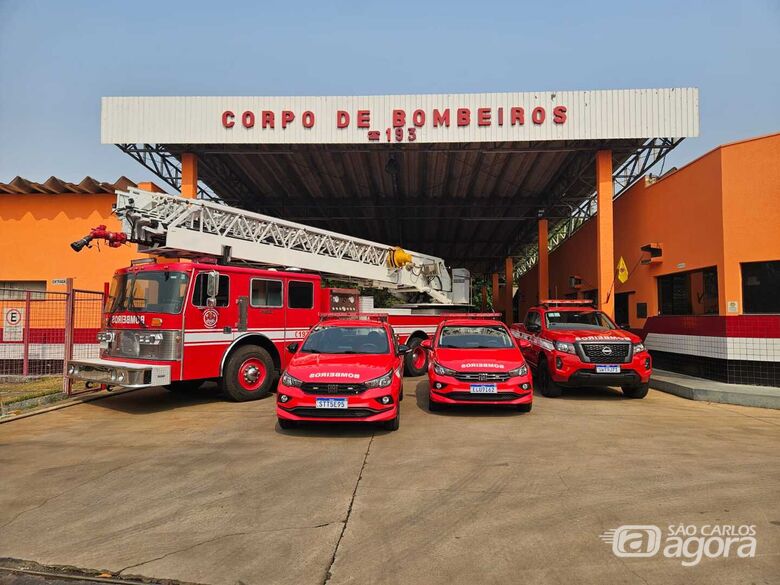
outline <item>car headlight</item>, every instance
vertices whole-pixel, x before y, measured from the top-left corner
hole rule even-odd
[[[647,350],[646,349],[643,343],[638,343],[633,345],[633,350],[634,354],[636,354],[640,352]]]
[[[282,376],[282,384],[289,387],[302,387],[302,381],[292,376],[285,371]]]
[[[564,353],[575,354],[575,348],[573,343],[560,341],[556,341],[555,346],[556,350]]]
[[[394,370],[390,370],[385,374],[379,377],[369,380],[364,383],[365,387],[368,388],[387,387],[391,385],[393,376]]]
[[[433,366],[434,372],[439,375],[446,375],[451,376],[456,374],[456,371],[449,368],[443,366],[435,362],[434,361]]]
[[[527,365],[524,364],[524,365],[518,368],[516,368],[507,372],[507,373],[509,377],[516,377],[523,376],[527,375],[528,371]]]

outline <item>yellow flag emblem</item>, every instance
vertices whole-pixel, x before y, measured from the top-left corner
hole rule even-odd
[[[617,277],[620,282],[624,283],[629,279],[629,274],[626,263],[623,257],[621,256],[618,263],[617,268]]]

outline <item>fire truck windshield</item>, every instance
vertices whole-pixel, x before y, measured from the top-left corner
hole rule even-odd
[[[309,335],[300,351],[304,353],[343,354],[389,354],[389,345],[388,336],[384,329],[379,327],[342,327],[325,327],[317,329]]]
[[[188,282],[188,274],[183,272],[165,271],[140,271],[142,272],[115,274],[110,289],[108,306],[111,313],[122,311],[177,314],[182,310]]]
[[[608,330],[617,329],[617,327],[606,315],[599,311],[549,311],[545,314],[548,328],[556,330],[573,329],[604,329]]]
[[[439,340],[439,347],[444,348],[473,349],[483,349],[496,348],[503,349],[512,348],[513,344],[507,332],[503,327],[495,326],[446,326],[442,330]]]

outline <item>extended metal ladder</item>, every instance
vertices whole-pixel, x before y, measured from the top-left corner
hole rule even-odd
[[[257,264],[290,267],[340,276],[360,281],[368,286],[394,289],[402,292],[419,291],[427,294],[437,303],[452,304],[452,276],[441,258],[407,251],[412,261],[401,267],[393,267],[389,260],[397,248],[203,200],[195,200],[131,188],[127,191],[117,191],[116,212],[130,241],[139,243],[139,251],[167,257],[199,257],[208,256]]]

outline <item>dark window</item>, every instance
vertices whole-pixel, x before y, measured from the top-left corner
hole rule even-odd
[[[251,279],[251,292],[250,303],[252,307],[280,307],[283,305],[282,300],[282,282],[277,280]]]
[[[200,272],[196,279],[193,292],[193,305],[199,307],[203,307],[207,306],[207,290],[208,272]],[[216,307],[227,307],[229,304],[229,276],[220,274],[218,290],[216,298]]]
[[[743,313],[780,313],[780,274],[780,261],[743,263],[741,267],[742,279]]]
[[[718,314],[718,293],[717,270],[714,266],[700,270],[658,277],[658,287],[660,315],[691,315]]]
[[[541,317],[538,311],[529,311],[526,317],[525,324],[527,329],[535,325],[541,326]]]
[[[313,308],[313,283],[309,282],[294,281],[290,281],[288,287],[288,304],[289,308],[309,309]]]
[[[643,302],[639,302],[638,304],[637,302],[636,308],[637,318],[638,318],[642,319],[647,318],[647,303]]]
[[[300,350],[303,353],[340,354],[386,354],[390,352],[389,342],[387,332],[381,327],[328,327],[320,328],[316,327],[308,336]]]

